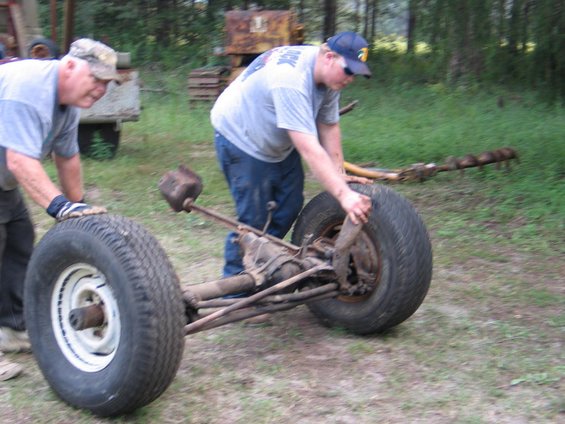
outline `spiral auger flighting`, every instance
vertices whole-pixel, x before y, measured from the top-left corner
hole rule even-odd
[[[483,152],[477,155],[469,154],[459,158],[451,156],[446,159],[444,164],[440,165],[432,163],[417,163],[405,168],[397,169],[382,169],[363,167],[346,162],[344,162],[344,169],[351,174],[380,181],[402,182],[409,181],[423,181],[436,175],[441,172],[460,170],[462,173],[465,169],[476,167],[483,169],[484,165],[495,164],[497,170],[503,166],[508,170],[510,169],[512,160],[519,161],[519,156],[515,149],[508,147],[503,147],[495,150]]]
[[[518,154],[515,149],[508,147],[503,147],[490,151],[486,151],[477,155],[469,154],[459,158],[451,156],[446,159],[444,165],[437,165],[434,163],[417,163],[405,168],[397,169],[386,169],[369,167],[356,165],[345,161],[344,168],[349,174],[381,181],[399,182],[412,181],[423,181],[442,172],[458,170],[463,173],[464,169],[476,167],[482,170],[484,165],[494,164],[498,171],[504,163],[506,171],[510,169],[511,165],[510,161],[515,160],[519,162]],[[352,111],[358,104],[357,100],[350,103],[339,110],[339,115],[344,115]]]

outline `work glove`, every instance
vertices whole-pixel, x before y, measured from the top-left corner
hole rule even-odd
[[[92,206],[88,204],[80,202],[72,202],[62,195],[57,195],[51,202],[47,209],[47,213],[58,221],[62,221],[69,218],[78,217],[86,215],[102,214],[108,212],[104,207]]]

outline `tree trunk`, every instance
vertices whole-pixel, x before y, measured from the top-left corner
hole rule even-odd
[[[336,18],[337,4],[337,0],[324,0],[325,11],[323,29],[323,41],[327,40],[330,37],[335,34],[336,30]]]
[[[171,4],[170,0],[161,0],[156,3],[157,7],[157,16],[159,16],[159,20],[157,26],[156,37],[156,41],[158,45],[166,48],[170,45],[170,41],[171,23],[170,17],[172,13],[171,8]]]
[[[361,16],[360,17],[361,11],[361,0],[355,0],[354,7],[355,7],[354,20],[354,28],[355,32],[360,32]]]
[[[417,0],[409,0],[408,9],[408,14],[407,37],[407,48],[406,53],[410,54],[414,53],[415,47],[415,35],[417,8]]]
[[[518,51],[518,44],[521,22],[521,13],[523,0],[513,0],[511,11],[509,31],[508,32],[508,49],[512,56],[516,56]]]
[[[363,36],[365,39],[369,38],[369,20],[370,12],[371,0],[365,0],[365,6],[364,21]]]
[[[372,45],[376,36],[376,26],[377,16],[378,10],[379,0],[372,0],[371,21],[371,29],[370,36],[367,40],[370,46],[371,45]]]

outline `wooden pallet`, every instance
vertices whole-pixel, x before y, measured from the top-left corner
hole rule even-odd
[[[189,75],[188,80],[188,93],[190,102],[207,101],[213,101],[219,96],[226,86],[229,74],[229,68],[224,66],[219,66],[215,67],[210,67],[194,69]]]

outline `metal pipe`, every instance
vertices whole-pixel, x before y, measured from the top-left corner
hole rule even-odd
[[[296,293],[282,294],[277,294],[272,296],[268,296],[255,303],[260,305],[265,304],[295,302],[301,302],[303,303],[313,297],[330,292],[336,291],[338,287],[338,283],[331,283],[311,289],[304,290]],[[217,308],[225,307],[236,303],[241,299],[212,299],[197,302],[195,305],[196,309]]]
[[[252,309],[248,308],[235,311],[216,319],[211,322],[209,321],[201,326],[190,329],[185,333],[186,335],[215,328],[227,324],[239,321],[259,315],[287,310],[294,308],[303,304],[304,302],[299,301],[272,305],[262,306],[256,307]],[[319,295],[311,299],[310,299],[311,302],[332,298],[338,294],[337,290]],[[208,315],[195,322],[199,322],[211,315]]]
[[[303,279],[320,271],[333,269],[330,265],[325,264],[321,264],[296,275],[289,279],[276,284],[268,288],[249,297],[242,299],[236,303],[213,313],[203,318],[186,325],[184,328],[186,334],[192,333],[206,324],[218,318],[226,315],[231,312],[249,305],[265,297],[270,294],[288,287]]]
[[[193,203],[190,198],[184,202],[183,207],[188,212],[195,211],[208,217],[211,218],[217,222],[222,224],[231,229],[242,231],[247,231],[255,234],[261,237],[264,237],[275,243],[288,249],[296,253],[301,249],[299,247],[269,234],[263,234],[262,230],[260,230],[240,222],[234,219],[227,217],[207,208],[199,206]]]
[[[98,304],[94,304],[86,307],[76,308],[69,312],[69,322],[74,330],[78,331],[101,326],[105,320],[104,310],[102,306]]]
[[[218,280],[191,285],[187,284],[183,286],[183,298],[189,302],[190,306],[195,306],[199,301],[217,298],[232,294],[250,291],[255,288],[255,282],[251,275],[246,273],[244,273],[239,275],[228,277]]]

